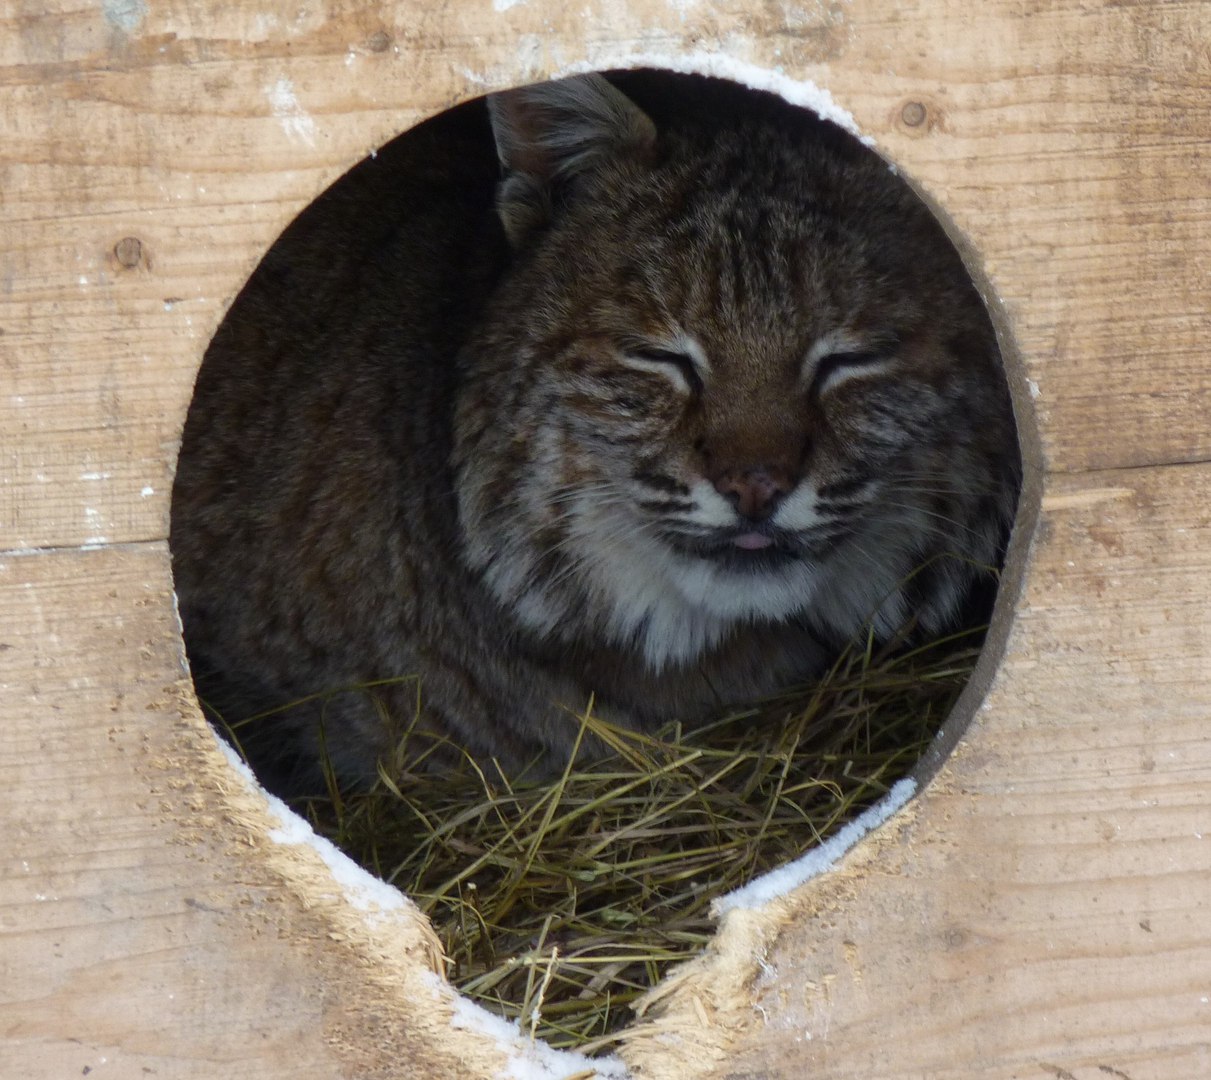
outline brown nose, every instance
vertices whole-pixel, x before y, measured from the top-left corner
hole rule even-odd
[[[783,496],[790,492],[793,484],[786,470],[778,466],[760,466],[746,469],[726,469],[714,478],[714,485],[721,494],[730,499],[740,514],[754,520],[762,520],[770,516]]]

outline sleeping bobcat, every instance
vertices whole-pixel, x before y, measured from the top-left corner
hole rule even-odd
[[[209,348],[186,426],[174,496],[171,542],[185,636],[201,695],[230,723],[267,713],[239,730],[241,742],[269,786],[290,794],[316,785],[321,748],[342,781],[366,783],[410,723],[449,738],[482,760],[563,764],[588,701],[606,718],[649,729],[673,717],[692,720],[809,679],[868,623],[884,638],[910,622],[924,635],[953,626],[999,559],[1016,501],[1018,458],[1008,395],[988,317],[955,251],[932,216],[882,160],[835,127],[776,98],[706,80],[587,75],[499,94],[443,125],[421,127],[334,187],[274,245]],[[379,707],[365,694],[328,692],[378,682]]]

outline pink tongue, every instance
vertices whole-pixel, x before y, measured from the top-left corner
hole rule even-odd
[[[744,550],[754,551],[763,549],[772,545],[773,541],[767,536],[754,532],[750,532],[734,537],[733,542],[734,546]]]

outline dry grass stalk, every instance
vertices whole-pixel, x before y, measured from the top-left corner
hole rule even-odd
[[[413,733],[401,747],[399,763],[367,794],[343,794],[333,785],[330,797],[300,806],[316,826],[368,869],[405,890],[431,918],[448,954],[450,979],[461,991],[557,1046],[595,1049],[606,1045],[631,1015],[627,1006],[657,981],[668,967],[695,954],[712,935],[710,900],[799,855],[882,796],[917,761],[971,673],[980,636],[971,633],[915,650],[850,649],[820,684],[726,717],[691,733],[675,725],[654,737],[606,725],[590,708],[577,721],[612,747],[612,754],[543,782],[528,782],[463,758],[461,768],[426,771],[419,766],[436,747]]]

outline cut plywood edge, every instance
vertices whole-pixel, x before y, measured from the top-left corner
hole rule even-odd
[[[558,1055],[459,998],[441,978],[440,950],[428,924],[398,891],[367,875],[256,786],[223,749],[200,715],[184,670],[167,581],[167,550],[160,544],[0,559],[0,642],[7,679],[19,680],[29,692],[7,697],[6,720],[15,731],[2,752],[10,793],[0,808],[0,828],[9,839],[0,909],[6,940],[4,989],[0,998],[0,1058],[6,1075],[38,1076],[112,1068],[118,1075],[207,1076],[208,1062],[224,1061],[232,1077],[397,1076],[395,1047],[409,1047],[410,1077],[573,1076],[594,1068],[574,1054]],[[56,642],[59,660],[46,662],[45,640]],[[622,1067],[603,1061],[600,1076],[617,1077]]]
[[[765,1068],[775,1077],[797,1075],[776,1062],[811,1061],[814,1076],[837,1078],[1075,1077],[1192,1078],[1211,1066],[1211,750],[1205,734],[1211,703],[1207,658],[1211,655],[1211,464],[1052,478],[1030,570],[1003,662],[969,732],[935,779],[910,807],[830,873],[795,895],[772,940],[762,936],[763,962],[733,1020],[727,1063],[701,1075],[717,1077]]]
[[[248,1078],[569,1076],[581,1069],[573,1058],[550,1058],[463,1006],[436,980],[432,935],[404,901],[368,898],[314,845],[273,840],[281,818],[226,762],[193,705],[183,671],[163,536],[177,438],[200,353],[242,281],[289,219],[362,155],[420,118],[480,92],[580,69],[664,58],[674,67],[822,87],[952,222],[1021,361],[1022,404],[1038,411],[1042,520],[1015,623],[972,728],[920,797],[818,878],[756,910],[730,913],[713,948],[662,986],[622,1052],[637,1076],[985,1080],[1192,1080],[1211,1075],[1208,825],[1211,563],[1206,282],[1211,216],[1201,160],[1211,133],[1211,7],[1194,2],[1043,6],[934,0],[894,13],[873,0],[738,12],[689,3],[591,3],[573,16],[554,2],[484,3],[243,9],[237,6],[65,5],[37,14],[0,9],[0,157],[5,245],[0,257],[0,681],[6,725],[0,890],[0,1070],[9,1076],[126,1075]]]
[[[358,996],[367,982],[374,982],[387,1008],[399,1013],[407,1028],[406,1044],[420,1041],[457,1046],[461,1075],[500,1074],[549,1078],[596,1076],[604,1080],[623,1080],[627,1070],[618,1059],[605,1056],[591,1061],[580,1054],[556,1052],[508,1022],[457,994],[446,980],[442,947],[428,920],[407,896],[361,868],[275,797],[266,793],[236,755],[212,737],[196,773],[207,777],[221,796],[235,841],[248,849],[244,854],[269,868],[302,908],[319,915],[320,947],[347,944],[358,977]],[[195,728],[199,719],[190,702],[189,725]],[[292,925],[286,935],[294,940],[299,927]]]
[[[657,985],[639,1005],[640,1020],[630,1029],[621,1054],[640,1076],[705,1076],[731,1072],[735,1049],[772,1020],[769,1012],[754,1000],[759,989],[780,979],[773,955],[788,926],[839,911],[856,900],[870,871],[885,873],[905,858],[904,841],[919,811],[915,803],[904,805],[914,786],[894,792],[882,805],[876,804],[851,836],[817,855],[809,853],[810,869],[806,876],[793,872],[792,881],[778,881],[778,870],[767,884],[758,878],[756,892],[746,897],[721,897],[717,935],[703,955],[675,970]],[[785,1059],[785,1073],[769,1071],[771,1077],[791,1074],[804,1066],[802,1057]]]

